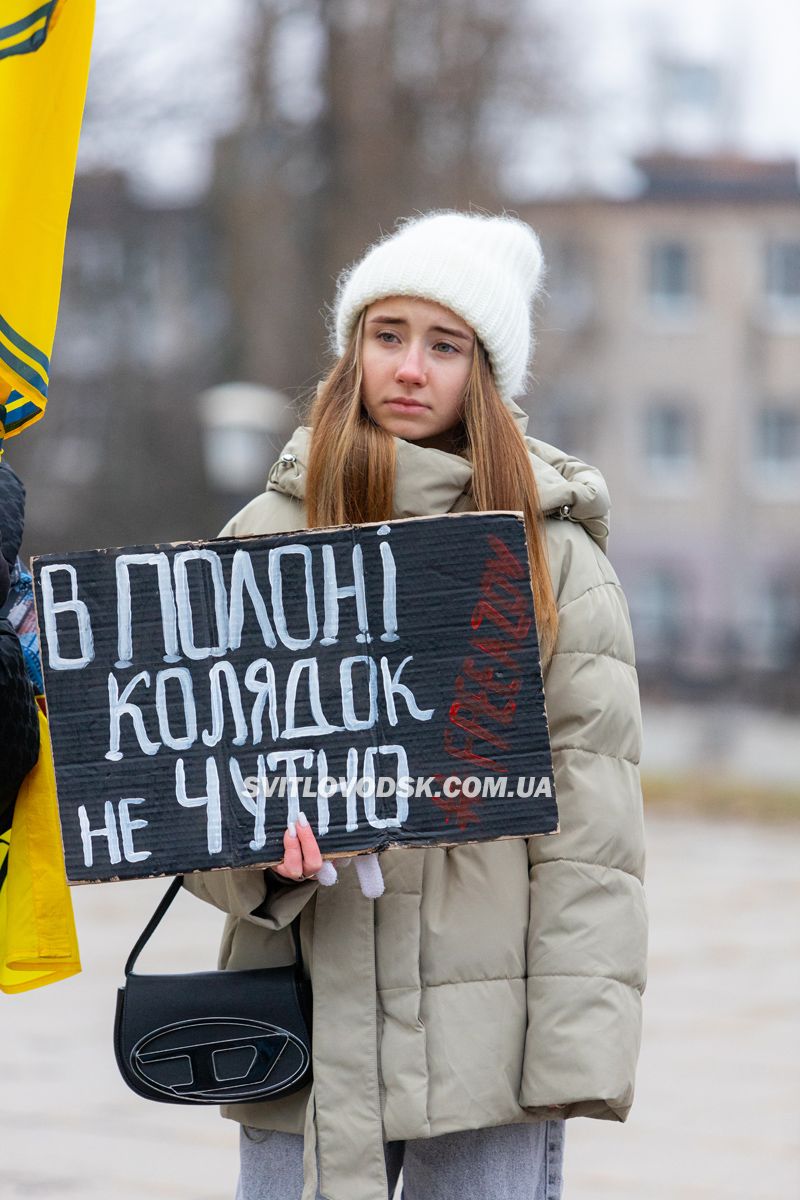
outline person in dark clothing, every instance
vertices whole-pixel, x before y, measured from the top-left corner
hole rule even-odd
[[[11,826],[16,796],[25,777],[37,762],[39,751],[39,726],[34,688],[28,673],[20,640],[9,615],[15,599],[14,584],[19,580],[20,568],[17,560],[23,532],[25,491],[22,482],[6,462],[0,463],[0,643],[0,839]]]

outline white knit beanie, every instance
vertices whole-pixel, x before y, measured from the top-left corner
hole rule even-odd
[[[487,351],[499,393],[505,404],[524,391],[533,346],[532,303],[542,276],[543,261],[539,240],[531,228],[518,218],[451,211],[442,211],[400,221],[396,230],[372,246],[361,260],[340,274],[333,311],[332,348],[341,356],[361,310],[378,299],[394,295],[411,296],[432,300],[454,311],[471,326]]]

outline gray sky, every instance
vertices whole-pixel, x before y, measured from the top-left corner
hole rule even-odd
[[[629,154],[647,146],[649,132],[648,101],[652,78],[649,65],[653,48],[723,65],[732,99],[726,123],[728,143],[758,155],[778,154],[800,158],[800,74],[797,69],[797,49],[800,44],[800,4],[795,0],[577,0],[566,6],[556,0],[546,0],[559,20],[569,20],[567,31],[576,68],[574,86],[590,100],[589,116],[568,122],[541,124],[519,143],[519,164],[508,179],[516,194],[557,191],[574,185],[625,191],[636,182],[625,164]],[[236,46],[247,5],[241,0],[174,0],[157,8],[146,0],[101,0],[98,7],[93,70],[90,80],[92,112],[106,107],[113,118],[99,123],[87,119],[80,161],[84,168],[99,163],[126,165],[143,191],[176,202],[199,191],[208,177],[210,138],[235,122],[240,87],[236,69]],[[289,31],[281,51],[292,104],[299,108],[315,103],[298,68],[313,49],[313,33],[299,25]],[[709,149],[720,132],[688,110],[675,113],[671,128],[674,145],[695,150]],[[126,110],[154,112],[166,103],[169,119],[143,123],[147,136],[124,116]]]
[[[586,118],[533,130],[513,179],[521,191],[546,192],[581,184],[612,191],[629,191],[637,182],[626,161],[633,154],[652,145],[651,99],[653,92],[653,52],[683,57],[693,62],[718,65],[728,100],[725,121],[704,118],[686,106],[674,112],[667,128],[671,147],[699,152],[723,145],[759,156],[788,156],[800,160],[800,81],[796,58],[800,37],[800,4],[789,0],[572,0],[568,30],[575,60],[580,66],[579,90],[591,100]]]

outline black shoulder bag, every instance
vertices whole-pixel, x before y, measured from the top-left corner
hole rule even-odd
[[[169,1103],[212,1104],[278,1099],[301,1089],[311,1080],[310,989],[303,975],[297,917],[292,926],[296,959],[290,966],[239,971],[218,971],[163,975],[140,975],[132,972],[137,958],[181,888],[183,876],[175,877],[131,952],[125,967],[126,984],[118,991],[114,1036],[116,1060],[124,1080],[141,1097]]]

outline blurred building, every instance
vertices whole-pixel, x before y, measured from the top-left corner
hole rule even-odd
[[[642,190],[632,199],[569,198],[526,205],[519,213],[540,232],[549,269],[539,321],[535,384],[531,398],[532,432],[598,464],[608,479],[613,502],[611,554],[630,598],[644,683],[675,693],[739,690],[754,699],[799,699],[800,645],[800,193],[795,162],[750,160],[732,155],[690,158],[661,154],[637,160]]]
[[[541,234],[549,273],[538,320],[531,432],[601,467],[613,500],[611,554],[630,599],[643,684],[652,694],[733,696],[800,704],[800,196],[795,163],[751,161],[730,155],[688,158],[661,154],[637,160],[642,186],[634,199],[575,197],[529,204],[518,210]],[[230,380],[307,390],[324,358],[325,328],[318,300],[312,321],[284,261],[278,219],[268,221],[250,274],[270,287],[238,287],[243,203],[257,201],[231,169],[210,196],[186,208],[155,207],[136,200],[118,174],[78,177],[70,221],[52,391],[46,419],[7,447],[8,460],[30,484],[26,552],[209,537],[259,486],[220,488],[204,465],[220,433],[201,424],[200,394]],[[269,295],[289,324],[274,323],[286,343],[281,355],[265,328]],[[283,440],[278,430],[264,442],[264,477]],[[292,355],[286,330],[294,324],[303,337]]]
[[[204,204],[181,209],[142,204],[131,192],[121,172],[77,176],[67,238],[58,329],[52,358],[55,366],[46,417],[20,439],[8,440],[5,454],[29,486],[26,545],[29,552],[209,536],[217,529],[219,514],[210,513],[196,409],[197,392],[219,379],[230,353],[226,331],[228,306],[221,284],[211,223]]]

